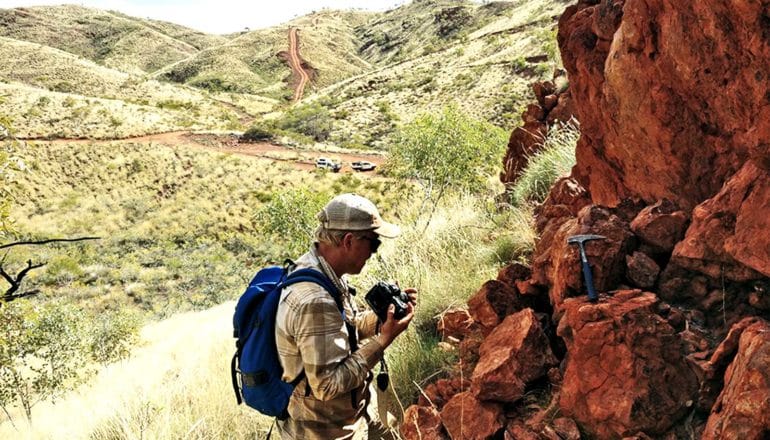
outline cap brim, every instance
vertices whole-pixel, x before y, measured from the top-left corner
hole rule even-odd
[[[381,226],[373,230],[377,234],[382,237],[389,238],[394,238],[398,237],[401,233],[400,227],[394,224],[388,223],[383,221]]]

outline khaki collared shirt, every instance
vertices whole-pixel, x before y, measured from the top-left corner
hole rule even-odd
[[[331,295],[318,284],[306,282],[294,284],[283,290],[277,312],[275,335],[279,358],[284,370],[283,381],[292,382],[304,371],[305,376],[295,389],[288,406],[289,419],[277,423],[283,439],[314,439],[325,440],[352,437],[356,422],[363,416],[369,399],[368,386],[370,379],[370,371],[379,361],[383,354],[383,347],[374,339],[361,341],[375,335],[377,318],[372,311],[359,312],[351,299],[345,281],[337,277],[331,270],[325,271],[314,246],[310,251],[297,260],[297,268],[312,268],[323,272],[341,289],[345,319],[357,329],[360,348],[352,353],[343,316]]]

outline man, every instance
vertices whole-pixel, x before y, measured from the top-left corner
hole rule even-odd
[[[284,371],[283,381],[292,382],[301,377],[290,400],[288,408],[289,418],[277,423],[283,439],[347,439],[366,431],[365,415],[369,396],[370,371],[382,358],[384,349],[407,327],[413,316],[413,303],[417,292],[412,289],[405,290],[413,300],[408,306],[408,313],[403,319],[395,320],[393,306],[389,309],[387,320],[378,327],[377,317],[372,311],[358,312],[343,275],[360,273],[368,259],[378,248],[381,238],[396,238],[400,233],[398,226],[384,221],[373,203],[366,198],[353,194],[342,194],[332,199],[317,216],[320,222],[311,250],[296,261],[297,268],[313,268],[325,274],[340,292],[337,299],[319,285],[312,283],[298,283],[283,289],[278,307],[275,332],[279,358]]]

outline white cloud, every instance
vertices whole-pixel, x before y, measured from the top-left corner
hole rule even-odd
[[[406,0],[318,0],[281,0],[277,1],[263,0],[192,0],[186,1],[174,0],[75,0],[70,3],[102,9],[115,10],[137,17],[158,19],[168,21],[210,33],[228,33],[240,31],[247,27],[251,29],[263,28],[279,24],[294,18],[323,8],[340,9],[352,9],[357,8],[380,11],[392,8],[407,2]],[[10,8],[26,6],[58,4],[51,0],[0,0],[0,8]]]

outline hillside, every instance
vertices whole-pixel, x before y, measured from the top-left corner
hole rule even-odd
[[[371,67],[355,54],[356,49],[354,27],[363,25],[371,14],[362,12],[322,11],[290,21],[281,26],[241,33],[224,45],[206,50],[179,62],[166,67],[155,75],[160,78],[209,90],[242,93],[253,93],[272,98],[285,98],[292,95],[287,85],[290,70],[283,55],[288,49],[288,28],[295,27],[300,29],[300,49],[304,57],[316,71],[314,84],[318,86],[330,85],[347,77],[365,72]]]
[[[336,117],[332,139],[355,139],[357,143],[374,148],[385,148],[387,137],[396,125],[409,121],[422,112],[434,112],[451,103],[458,104],[466,113],[508,129],[519,122],[521,111],[531,97],[530,84],[536,80],[550,77],[555,67],[560,66],[555,39],[555,19],[566,5],[560,1],[522,2],[498,2],[481,5],[465,2],[438,2],[423,0],[386,12],[359,31],[362,39],[361,53],[372,63],[391,63],[319,91],[315,98],[328,107]]]
[[[0,35],[57,48],[113,68],[128,72],[139,73],[151,72],[161,67],[194,54],[201,48],[220,44],[226,40],[222,37],[212,36],[176,25],[136,18],[101,10],[72,5],[63,5],[0,10]]]

